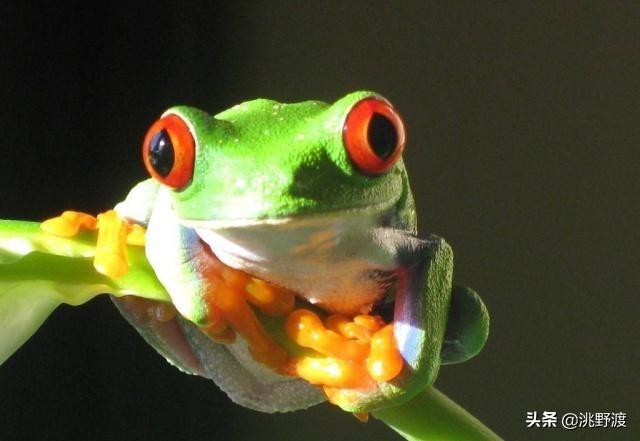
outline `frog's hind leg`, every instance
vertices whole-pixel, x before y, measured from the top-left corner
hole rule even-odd
[[[469,287],[454,286],[452,290],[450,307],[448,315],[447,326],[441,353],[441,364],[450,364],[463,362],[475,356],[480,352],[487,340],[489,331],[489,315],[487,309],[479,295]]]

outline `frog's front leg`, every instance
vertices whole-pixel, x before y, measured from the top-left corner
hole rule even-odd
[[[434,339],[443,341],[439,357],[441,364],[462,363],[479,353],[487,339],[489,328],[489,316],[486,308],[479,295],[468,287],[454,286],[448,290],[452,269],[451,250],[442,239],[433,236],[425,241],[410,237],[405,240],[399,248],[398,259],[400,266],[400,280],[395,308],[396,333],[399,337],[399,345],[404,348],[404,356],[411,355],[417,344],[425,341],[424,331]],[[427,308],[426,301],[432,309],[441,311],[438,320],[429,319],[424,315],[415,313]]]
[[[412,373],[410,384],[419,383],[423,386],[434,382],[440,363],[440,352],[445,333],[451,293],[453,269],[453,254],[450,246],[441,237],[431,236],[425,240],[404,234],[401,239],[396,240],[397,248],[398,278],[394,310],[394,331],[398,348]]]
[[[160,192],[148,226],[146,254],[158,277],[169,293],[180,314],[198,326],[214,340],[224,343],[234,342],[236,332],[245,339],[253,358],[277,370],[283,366],[287,357],[285,350],[275,343],[265,330],[247,302],[251,302],[269,313],[270,308],[281,309],[274,312],[284,314],[293,308],[293,293],[283,292],[260,305],[269,295],[268,288],[256,280],[241,272],[227,267],[220,262],[194,230],[182,225],[171,208],[168,198]],[[283,301],[283,296],[291,301]]]
[[[41,229],[46,233],[62,237],[73,237],[82,229],[97,230],[98,234],[94,259],[94,267],[100,273],[113,278],[121,277],[127,273],[129,267],[126,255],[126,245],[145,246],[144,228],[139,225],[129,223],[114,210],[109,210],[96,216],[76,211],[65,211],[59,216],[44,221],[41,225]]]
[[[120,277],[127,273],[128,266],[125,244],[140,246],[145,246],[145,230],[143,226],[147,224],[160,186],[154,180],[146,180],[136,185],[130,192],[125,200],[117,205],[114,210],[109,210],[96,216],[76,211],[65,211],[59,216],[44,221],[41,225],[41,229],[46,233],[62,237],[72,237],[77,235],[81,229],[97,230],[98,234],[94,259],[94,266],[98,272],[113,278]]]
[[[396,295],[385,305],[380,306],[382,313],[386,312],[388,307],[393,307],[393,331],[396,347],[404,361],[402,369],[398,375],[390,380],[377,383],[378,388],[375,392],[364,394],[348,389],[324,388],[331,401],[346,410],[355,412],[370,411],[383,406],[390,406],[404,402],[435,381],[440,365],[440,353],[444,339],[451,292],[453,265],[453,254],[449,245],[441,238],[432,236],[425,240],[416,237],[402,230],[380,229],[373,234],[372,239],[380,253],[393,256],[395,280],[391,289]]]

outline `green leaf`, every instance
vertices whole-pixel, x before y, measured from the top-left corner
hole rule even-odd
[[[16,351],[41,325],[53,310],[60,304],[81,305],[99,294],[108,293],[116,296],[133,295],[158,301],[171,302],[170,298],[156,277],[146,258],[142,247],[127,246],[127,256],[130,266],[127,275],[116,279],[109,278],[97,272],[93,266],[97,233],[84,231],[72,238],[55,237],[40,231],[40,223],[32,222],[0,220],[0,364]]]
[[[373,413],[374,417],[381,420],[409,441],[501,441],[502,439],[482,423],[453,401],[433,387],[428,387],[410,401],[394,407],[390,407]]]

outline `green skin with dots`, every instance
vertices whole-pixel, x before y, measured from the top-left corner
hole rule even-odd
[[[364,175],[353,166],[344,147],[342,129],[346,116],[355,103],[366,98],[379,96],[370,92],[355,92],[330,105],[319,101],[285,104],[265,99],[258,99],[240,104],[213,117],[205,112],[189,107],[175,107],[165,112],[178,114],[187,121],[197,142],[194,176],[187,188],[173,194],[175,210],[181,218],[199,220],[268,219],[368,206],[397,199],[399,194],[406,196],[410,193],[405,167],[400,159],[389,172],[374,178]],[[398,207],[399,213],[408,228],[415,229],[415,215],[412,202],[406,199]]]
[[[348,412],[375,411],[406,402],[435,381],[440,365],[465,361],[480,352],[488,335],[489,318],[486,308],[474,290],[452,286],[453,258],[451,247],[440,237],[418,238],[414,202],[402,158],[383,174],[374,177],[361,172],[352,162],[342,141],[345,117],[357,102],[369,98],[385,99],[373,92],[362,91],[349,94],[332,104],[316,101],[288,104],[262,99],[242,103],[214,116],[192,107],[178,106],[164,113],[178,115],[186,122],[196,143],[193,177],[186,187],[175,191],[148,180],[138,185],[115,210],[130,220],[148,226],[147,254],[128,246],[131,266],[128,276],[116,281],[91,270],[92,238],[84,234],[70,239],[52,238],[40,231],[36,222],[0,221],[0,363],[24,343],[59,303],[80,304],[98,294],[133,295],[175,304],[182,316],[197,325],[206,322],[206,307],[202,298],[206,285],[195,265],[187,265],[200,238],[196,225],[225,237],[225,253],[235,237],[249,237],[264,248],[276,248],[279,260],[291,250],[277,241],[277,234],[262,234],[263,229],[297,225],[300,220],[313,226],[339,225],[336,243],[348,242],[348,238],[372,237],[370,256],[360,254],[352,259],[374,267],[392,267],[399,275],[383,299],[372,299],[370,303],[394,303],[395,332],[405,363],[402,373],[392,381],[380,383],[373,391],[343,391],[338,404]],[[364,223],[373,233],[363,237],[356,227]],[[274,337],[291,346],[272,324]],[[297,228],[295,240],[304,241],[304,229]],[[54,264],[63,269],[57,273],[48,270]],[[265,276],[272,268],[260,268]],[[348,247],[337,251],[357,252]],[[329,258],[320,262],[330,266]]]

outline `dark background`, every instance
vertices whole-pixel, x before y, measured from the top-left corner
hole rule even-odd
[[[483,354],[468,363],[442,368],[437,386],[508,440],[638,440],[638,342],[639,232],[638,228],[640,143],[640,9],[611,2],[538,7],[480,5],[470,2],[454,5],[413,2],[232,2],[222,5],[175,2],[141,5],[77,3],[40,5],[4,4],[0,24],[0,152],[0,218],[45,219],[71,207],[93,213],[114,206],[145,173],[139,157],[140,141],[148,126],[166,107],[184,102],[215,113],[249,98],[268,97],[287,102],[315,99],[332,101],[353,90],[372,89],[384,94],[401,110],[409,133],[405,156],[418,206],[421,234],[435,232],[447,238],[456,252],[456,281],[476,288],[487,302],[492,318],[491,336]],[[80,308],[61,307],[20,351],[0,368],[0,440],[65,439],[242,440],[295,439],[306,440],[399,439],[377,420],[364,424],[328,405],[287,415],[264,415],[233,405],[211,382],[179,373],[148,348],[104,297]],[[525,413],[532,410],[628,412],[628,429],[525,429]]]

